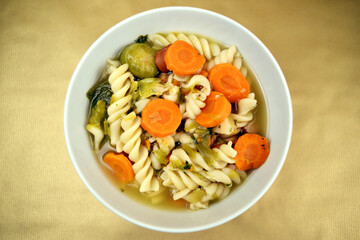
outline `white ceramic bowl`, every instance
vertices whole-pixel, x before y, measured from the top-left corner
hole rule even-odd
[[[69,85],[65,101],[64,118],[65,137],[70,156],[79,175],[86,186],[95,197],[108,208],[118,215],[127,220],[143,227],[155,230],[169,232],[189,232],[207,229],[224,223],[240,215],[259,200],[275,180],[284,162],[290,143],[292,128],[292,112],[291,101],[286,81],[279,66],[270,52],[257,37],[244,27],[238,23],[217,13],[201,9],[186,7],[168,7],[147,11],[131,17],[117,24],[101,36],[87,51],[79,63],[73,75]],[[103,68],[107,59],[113,56],[139,36],[150,33],[171,31],[195,32],[212,38],[226,44],[235,44],[257,76],[263,89],[268,112],[268,137],[271,145],[269,157],[264,165],[252,173],[244,184],[226,198],[205,210],[176,212],[160,210],[143,205],[122,194],[107,178],[99,167],[90,146],[85,126],[88,108],[87,90],[94,84]]]

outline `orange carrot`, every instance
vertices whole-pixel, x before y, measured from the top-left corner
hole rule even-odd
[[[134,172],[132,168],[132,165],[130,161],[127,157],[122,154],[120,154],[112,152],[109,152],[105,154],[104,158],[104,162],[107,164],[112,168],[116,175],[119,179],[121,183],[125,183],[130,182],[134,179]]]
[[[168,46],[160,50],[156,53],[155,62],[158,68],[161,72],[169,72],[169,71],[166,66],[165,59],[164,60],[166,52],[170,45],[168,45]]]
[[[241,99],[246,98],[250,91],[250,87],[248,82],[244,76],[236,67],[229,63],[220,64],[216,65],[210,70],[209,75],[209,79],[215,91],[223,93],[228,100],[233,103],[237,102]]]
[[[175,200],[174,200],[171,198],[172,201],[171,202],[173,206],[180,207],[185,207],[188,203],[189,202],[185,200],[180,198],[181,199]]]
[[[199,124],[204,127],[214,127],[224,121],[229,115],[231,111],[231,105],[229,101],[227,100],[223,94],[215,91],[212,91],[205,101],[206,106],[202,109],[201,113],[195,118],[195,121]]]
[[[246,133],[238,138],[234,148],[237,152],[237,155],[235,157],[236,162],[235,163],[236,167],[240,170],[247,170],[260,167],[266,160],[269,154],[269,144],[268,139],[257,134]]]
[[[165,56],[165,61],[167,69],[173,71],[175,75],[184,76],[191,75],[195,73],[200,69],[201,69],[204,64],[206,60],[204,56],[203,56],[194,48],[190,44],[186,42],[181,40],[176,40],[167,50]]]
[[[181,123],[182,117],[179,107],[173,102],[169,100],[161,99],[155,99],[148,103],[145,107],[142,112],[141,122],[141,126],[153,136],[158,137],[165,137],[175,132]]]
[[[199,74],[200,75],[202,75],[207,78],[209,73],[207,71],[203,70],[201,70]]]

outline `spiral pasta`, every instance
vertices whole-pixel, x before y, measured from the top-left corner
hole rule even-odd
[[[151,165],[151,161],[148,157],[148,150],[141,144],[141,140],[140,136],[142,132],[140,125],[141,121],[140,117],[136,116],[135,112],[131,112],[122,119],[121,126],[124,132],[123,132],[120,139],[123,145],[123,151],[128,154],[129,159],[134,162],[133,169],[135,174],[135,178],[140,184],[140,192],[155,191],[159,190],[159,183],[158,179],[154,177],[154,170]]]
[[[190,78],[191,77],[187,76],[182,77],[177,75],[173,73],[170,73],[168,77],[167,83],[169,83],[173,84],[173,81],[184,82],[188,81]]]
[[[107,62],[107,64],[103,73],[103,76],[105,76],[109,75],[117,69],[120,65],[120,61],[118,60],[112,59],[108,59]]]
[[[257,104],[257,100],[255,98],[255,94],[253,93],[249,93],[247,97],[248,98],[246,98],[239,100],[238,104],[238,108],[239,110],[237,114],[232,114],[232,116],[235,121],[236,126],[239,128],[239,127],[243,127],[249,122],[253,119],[253,113],[252,111],[256,108]]]
[[[213,131],[220,134],[231,135],[238,133],[238,132],[242,126],[243,127],[247,125],[253,118],[253,111],[257,105],[257,101],[255,98],[255,94],[253,93],[249,93],[247,97],[238,101],[238,109],[239,109],[237,114],[231,113],[227,119],[223,122],[215,127]]]
[[[191,136],[183,132],[179,132],[179,133],[174,134],[174,141],[179,142],[181,143],[179,144],[186,144],[192,147],[194,147],[194,142]]]
[[[195,189],[199,186],[206,186],[210,184],[210,181],[199,174],[188,170],[184,170],[174,169],[169,166],[167,166],[163,168],[164,172],[160,175],[160,177],[163,181],[163,185],[169,187],[176,189],[178,191],[186,189],[190,189],[190,191]],[[182,197],[178,195],[177,197],[181,198]]]
[[[196,152],[192,158],[186,153],[186,151],[181,148],[180,148],[173,150],[171,155],[170,156],[170,162],[174,165],[178,164],[179,163],[184,164],[182,165],[190,164],[194,167],[195,171],[200,171],[204,169],[209,170],[211,169],[211,166],[209,166],[201,155],[200,153]]]
[[[237,152],[236,150],[232,148],[232,141],[230,141],[226,144],[222,144],[219,148],[213,148],[212,150],[218,153],[219,160],[214,162],[213,165],[214,167],[218,169],[222,169],[228,164],[234,164],[235,162],[234,158],[237,154]]]
[[[155,34],[151,34],[150,33],[149,38],[153,44],[157,47],[162,48],[167,46],[171,44],[177,40],[181,40],[186,42],[193,46],[196,50],[208,60],[209,60],[214,56],[218,56],[220,53],[220,47],[217,43],[210,42],[206,39],[202,37],[197,37],[196,35],[192,34],[186,34],[182,33],[174,34],[176,33],[171,33],[164,35],[162,35],[157,33]]]
[[[236,68],[240,70],[245,77],[247,76],[247,70],[245,66],[243,65],[242,58],[239,52],[234,45],[226,49],[221,51],[219,55],[215,57],[208,61],[204,67],[207,71],[210,71],[212,67],[213,67],[218,64],[225,63],[229,63],[233,64]]]
[[[140,126],[141,122],[141,118],[137,116],[136,116],[135,112],[131,112],[122,119],[121,125],[123,132],[120,137],[120,141],[122,142],[123,146],[123,151],[129,154],[129,159],[134,162],[137,162],[139,158],[140,152],[141,139],[140,137],[142,133],[142,129]]]
[[[173,188],[172,189],[173,200],[177,200],[181,198],[186,200],[186,201],[190,202],[190,208],[194,210],[208,207],[210,201],[218,199],[222,199],[226,197],[230,192],[230,187],[222,183],[215,182],[211,182],[205,178],[201,178],[199,174],[196,174],[189,171],[173,170],[168,169],[170,168],[165,168],[163,173],[160,177],[164,180],[162,185]],[[195,193],[195,197],[193,196]]]
[[[184,83],[181,85],[183,89],[189,89],[190,93],[185,96],[185,109],[184,117],[187,117],[191,119],[195,119],[196,116],[201,113],[201,108],[205,107],[205,103],[204,102],[211,91],[211,88],[210,83],[207,78],[201,75],[194,75],[188,82]],[[197,86],[201,86],[201,90],[199,90],[195,88]]]
[[[171,84],[169,87],[169,90],[168,90],[162,94],[163,98],[174,102],[179,103],[180,94],[180,90],[179,86],[175,86]]]
[[[230,187],[225,185],[226,184],[218,183],[212,183],[205,187],[204,186],[205,193],[206,191],[206,196],[203,197],[203,201],[207,201],[219,199],[220,200],[228,196],[230,192]]]
[[[155,171],[154,170],[151,165],[151,161],[149,157],[148,156],[148,152],[146,148],[142,145],[140,145],[139,150],[139,156],[136,162],[134,163],[133,168],[135,174],[135,178],[140,185],[140,187],[139,191],[142,192],[158,191],[160,187],[160,184],[159,179],[154,176]]]
[[[131,85],[131,83],[134,79],[133,75],[128,71],[128,64],[124,64],[115,69],[109,76],[109,81],[111,88],[113,92],[112,101],[107,111],[109,116],[108,119],[109,124],[110,140],[111,145],[116,146],[117,151],[120,152],[122,151],[122,144],[120,140],[121,130],[121,120],[128,110],[130,109],[132,96],[126,95]]]
[[[161,164],[159,161],[157,154],[160,151],[162,155],[167,156],[175,146],[175,142],[173,137],[171,135],[166,137],[161,138],[157,137],[158,138],[152,138],[148,139],[153,143],[153,148],[151,153],[150,154],[150,159],[152,163],[153,168],[158,170],[159,169],[161,168]]]
[[[136,102],[135,103],[136,109],[136,113],[138,113],[143,112],[141,111],[145,108],[146,104],[148,104],[151,100],[148,98],[143,98],[145,99],[141,99]]]

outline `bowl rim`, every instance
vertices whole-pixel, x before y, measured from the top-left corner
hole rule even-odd
[[[200,8],[184,6],[172,6],[168,7],[164,7],[156,8],[144,11],[131,16],[119,22],[110,28],[94,41],[81,58],[74,71],[67,89],[64,106],[64,114],[63,118],[65,138],[67,149],[73,164],[77,173],[86,187],[96,199],[100,201],[105,206],[117,215],[130,222],[145,228],[158,231],[174,233],[180,233],[200,231],[215,227],[225,223],[235,218],[245,212],[252,206],[266,193],[277,177],[285,161],[290,146],[293,124],[293,118],[292,103],[288,86],[284,75],[277,61],[265,45],[249,30],[239,23],[232,19],[221,14],[208,10]],[[176,228],[163,227],[142,222],[141,222],[126,215],[114,208],[99,195],[96,192],[83,175],[80,170],[74,159],[76,159],[73,148],[70,144],[70,134],[67,120],[69,112],[68,109],[70,97],[70,93],[73,87],[75,80],[84,61],[92,51],[98,44],[119,26],[140,17],[169,10],[184,10],[205,13],[216,17],[228,22],[235,24],[252,37],[261,47],[269,57],[276,68],[276,70],[279,74],[281,81],[284,86],[286,99],[288,103],[289,118],[288,133],[285,146],[283,148],[283,154],[276,169],[273,173],[271,179],[267,182],[263,188],[246,206],[216,222],[194,227]]]

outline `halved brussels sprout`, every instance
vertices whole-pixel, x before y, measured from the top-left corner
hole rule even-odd
[[[134,43],[124,48],[120,55],[120,60],[121,64],[128,63],[130,72],[135,76],[141,79],[146,78],[151,78],[155,76],[158,72],[158,70],[155,61],[155,56],[157,51],[149,46],[148,44],[144,43]]]

